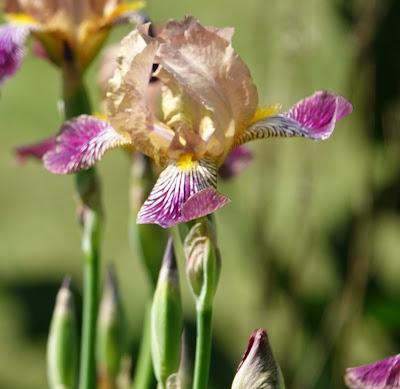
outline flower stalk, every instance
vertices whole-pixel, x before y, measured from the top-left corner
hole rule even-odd
[[[96,340],[96,326],[98,306],[99,282],[100,240],[102,220],[102,210],[100,196],[100,184],[95,167],[77,172],[75,182],[78,195],[80,219],[82,227],[82,249],[85,257],[83,285],[83,313],[80,366],[79,389],[94,389],[96,384],[95,348]],[[62,70],[64,114],[67,120],[79,115],[91,112],[90,102],[81,74],[75,64],[73,54],[65,44],[65,64]]]
[[[136,216],[140,208],[143,201],[150,191],[155,179],[150,159],[140,153],[133,153],[132,160],[129,200],[130,204],[129,231],[129,238],[131,246],[137,257],[141,262],[147,274],[150,283],[152,296],[156,287],[162,256],[163,249],[165,245],[165,234],[163,230],[157,226],[151,225],[140,225],[136,224]],[[151,351],[151,322],[150,315],[152,302],[149,302],[145,312],[137,363],[132,384],[132,388],[137,389],[149,389],[155,386],[155,379],[152,362]]]
[[[216,244],[216,238],[214,220],[212,216],[209,218],[202,218],[192,227],[184,242],[184,247],[186,258],[186,270],[190,286],[196,302],[196,319],[197,329],[196,348],[193,389],[206,389],[208,386],[211,352],[212,338],[212,315],[213,301],[217,287],[220,270],[220,260],[219,251]]]
[[[141,340],[138,357],[137,364],[135,371],[132,384],[132,389],[148,389],[153,388],[156,380],[155,379],[153,367],[152,363],[151,350],[151,303],[149,303],[145,313],[143,324],[143,328],[141,336]]]

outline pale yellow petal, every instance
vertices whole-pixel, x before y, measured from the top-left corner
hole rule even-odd
[[[126,14],[132,13],[137,11],[141,9],[145,6],[145,2],[140,0],[132,1],[116,5],[114,1],[108,3],[104,9],[104,15],[107,16],[108,22],[110,22]]]
[[[5,2],[4,9],[6,13],[24,13],[29,15],[35,19],[43,23],[50,18],[56,13],[58,6],[56,0],[19,0],[15,1],[11,0],[6,0]]]
[[[169,148],[169,154],[176,156],[180,152],[185,152],[189,150],[191,153],[195,154],[197,158],[201,158],[207,150],[206,146],[216,134],[216,129],[212,118],[213,114],[197,101],[182,88],[173,77],[160,66],[154,76],[159,78],[163,83],[162,92],[162,108],[164,121],[168,126],[174,130],[176,134]],[[218,154],[223,153],[223,147],[220,147]]]
[[[161,163],[166,157],[164,148],[166,143],[164,139],[159,140],[159,136],[160,132],[164,134],[160,128],[154,126],[152,113],[149,109],[147,103],[147,93],[149,80],[151,76],[153,62],[157,48],[156,43],[152,42],[147,43],[145,39],[143,30],[133,30],[121,43],[120,54],[117,61],[117,68],[109,84],[109,88],[107,93],[108,113],[111,124],[117,129],[128,131],[131,135],[134,147],[143,153],[153,158],[156,162]]]
[[[230,44],[234,34],[234,28],[232,27],[228,27],[220,28],[212,26],[206,26],[205,28],[209,31],[216,34],[220,37],[227,41]]]
[[[232,138],[235,132],[240,132],[245,128],[245,124],[252,118],[257,105],[257,92],[250,75],[248,68],[234,51],[229,41],[232,31],[223,29],[217,30],[203,27],[193,18],[189,17],[182,22],[169,22],[159,35],[163,41],[157,53],[157,60],[177,81],[192,97],[214,113],[220,131],[224,131],[225,137]],[[233,129],[230,121],[234,121],[235,126]]]

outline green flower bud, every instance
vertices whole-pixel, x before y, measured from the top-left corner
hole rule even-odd
[[[179,285],[179,277],[175,255],[172,243],[172,239],[169,239],[164,255],[154,296],[151,312],[151,347],[154,371],[160,388],[165,388],[168,377],[179,370],[180,359],[180,341],[183,324],[183,316],[181,299]]]
[[[105,283],[102,298],[100,304],[97,326],[97,343],[96,348],[97,366],[99,378],[99,386],[103,389],[113,389],[117,387],[117,379],[121,369],[121,361],[123,353],[124,330],[123,325],[123,315],[116,278],[112,267],[110,266],[107,271]]]
[[[267,334],[265,330],[259,329],[254,332],[250,339],[246,350],[239,365],[238,370],[233,381],[231,389],[284,389],[283,378],[279,366],[275,360],[269,343]]]
[[[48,381],[50,389],[75,389],[77,380],[78,346],[76,316],[72,294],[70,288],[70,278],[65,278],[56,298],[56,302],[51,323],[47,346],[47,365]]]
[[[202,305],[203,309],[211,308],[213,299],[217,288],[220,270],[220,255],[216,243],[215,229],[211,221],[206,218],[203,218],[192,227],[184,242],[184,248],[186,259],[186,270],[190,286],[198,304]]]

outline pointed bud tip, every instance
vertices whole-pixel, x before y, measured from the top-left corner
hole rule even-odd
[[[264,347],[268,345],[269,344],[267,332],[265,329],[258,329],[254,330],[248,342],[247,348],[237,369],[237,371],[239,370],[248,356],[253,347],[256,349],[260,347]]]
[[[118,298],[118,286],[116,274],[114,265],[110,262],[107,266],[106,270],[105,281],[105,289],[111,292],[112,296],[116,299]]]
[[[169,237],[164,253],[162,264],[162,267],[167,269],[171,271],[176,271],[177,269],[177,263],[174,249],[172,237]]]
[[[63,280],[61,286],[62,289],[65,289],[70,290],[71,288],[72,277],[70,275],[66,275]]]
[[[267,332],[263,329],[259,329],[254,331],[249,340],[248,345],[240,363],[236,374],[232,384],[232,389],[256,389],[260,388],[279,389],[284,388],[283,379],[278,365],[274,358],[268,339]]]

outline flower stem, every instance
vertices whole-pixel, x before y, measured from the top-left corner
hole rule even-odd
[[[140,225],[136,224],[136,216],[144,200],[150,191],[155,179],[149,159],[140,153],[133,153],[132,160],[130,180],[129,205],[131,214],[129,216],[129,238],[132,250],[137,258],[140,260],[147,273],[151,289],[151,294],[153,295],[156,285],[163,251],[165,238],[164,233],[161,229],[151,225]],[[154,388],[156,381],[153,369],[151,353],[151,321],[150,316],[152,301],[149,301],[145,313],[137,363],[132,383],[132,389],[150,389]]]
[[[151,306],[151,302],[146,309],[140,346],[138,359],[133,382],[132,388],[137,389],[149,389],[153,388],[156,381],[153,370],[151,354],[150,339],[151,329],[150,325],[151,321],[150,318]]]
[[[96,385],[95,358],[96,325],[98,305],[99,261],[99,249],[95,235],[99,226],[98,214],[89,210],[90,214],[86,216],[92,219],[91,221],[86,221],[84,226],[83,247],[85,253],[84,276],[83,313],[82,333],[81,344],[81,353],[79,387],[81,389],[94,389]]]
[[[216,240],[215,222],[212,216],[199,219],[191,226],[189,233],[186,236],[183,246],[186,259],[186,270],[187,278],[196,302],[196,317],[197,331],[193,389],[207,389],[208,385],[211,353],[212,335],[212,315],[213,303],[218,283],[221,264],[220,256]]]
[[[208,385],[211,352],[212,336],[212,308],[204,308],[200,305],[198,305],[196,311],[197,332],[196,347],[193,389],[207,389]]]
[[[79,197],[79,211],[81,218],[83,232],[82,237],[82,248],[85,255],[83,287],[83,314],[79,382],[79,389],[95,389],[96,383],[95,349],[96,339],[96,327],[98,304],[100,246],[100,233],[102,221],[102,211],[100,197],[100,189],[99,180],[94,167],[76,174],[76,187]],[[62,68],[64,113],[66,120],[82,114],[91,114],[91,109],[89,98],[83,81],[81,72],[75,66],[73,57],[71,57]]]

